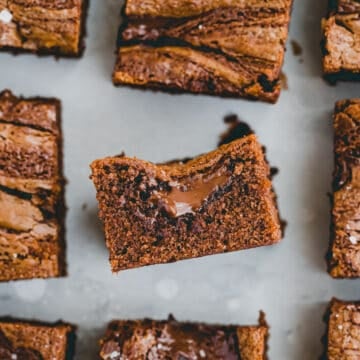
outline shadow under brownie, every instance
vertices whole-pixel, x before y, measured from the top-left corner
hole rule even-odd
[[[5,91],[0,94],[0,281],[64,276],[66,272],[64,230],[64,181],[62,173],[62,137],[60,123],[60,102],[55,99],[33,98],[26,99],[16,97],[9,91]]]
[[[290,18],[292,0],[272,1],[218,1],[214,0],[203,2],[192,0],[152,0],[144,2],[140,0],[127,0],[124,9],[125,23],[120,29],[119,35],[117,59],[113,76],[114,84],[137,86],[168,91],[200,93],[233,97],[243,97],[271,102],[275,102],[280,94],[280,73],[283,62]]]
[[[274,244],[280,241],[282,234],[275,195],[272,189],[270,168],[265,158],[263,150],[254,134],[248,133],[241,138],[220,146],[217,150],[184,162],[173,161],[165,164],[155,164],[134,158],[122,156],[106,158],[92,162],[92,179],[96,188],[100,211],[99,215],[104,224],[106,243],[110,253],[110,262],[113,271],[185,259]]]
[[[111,359],[115,360],[178,359],[196,359],[259,360],[266,360],[267,341],[269,330],[265,320],[265,315],[261,313],[258,326],[213,325],[197,323],[178,322],[171,315],[167,321],[157,321],[148,319],[135,321],[112,321],[109,325],[105,336],[101,341],[100,358],[104,360]]]

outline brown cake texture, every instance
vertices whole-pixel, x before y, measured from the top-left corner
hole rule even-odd
[[[328,261],[329,271],[332,276],[336,278],[355,278],[360,276],[360,99],[338,101],[335,108],[334,124],[335,138],[335,167],[333,185],[332,210],[331,240]]]
[[[109,325],[105,336],[100,342],[100,359],[105,360],[139,360],[156,359],[160,360],[171,359],[197,360],[201,359],[218,360],[266,360],[267,342],[269,330],[265,320],[265,315],[261,312],[259,324],[254,326],[214,325],[196,323],[178,322],[171,315],[167,321],[157,321],[148,319],[135,321],[112,321]]]
[[[60,124],[60,102],[55,99],[45,99],[39,98],[25,99],[16,97],[9,91],[5,91],[0,94],[0,281],[63,276],[66,272],[65,266],[64,221],[64,203],[63,198],[64,180],[62,174],[62,140]]]
[[[34,52],[42,54],[52,54],[58,56],[65,56],[76,57],[81,55],[84,47],[82,38],[85,32],[85,21],[87,6],[87,0],[58,0],[54,1],[44,0],[0,0],[0,49],[18,52],[25,51]]]
[[[127,0],[124,9],[125,24],[120,27],[117,59],[112,81],[117,85],[129,85],[169,91],[199,93],[231,97],[243,97],[271,102],[276,102],[280,93],[280,73],[283,62],[290,18],[292,0],[211,0],[207,1],[189,0]]]
[[[221,146],[214,151],[186,161],[174,161],[164,164],[157,164],[124,156],[110,157],[95,161],[91,164],[93,181],[97,190],[97,197],[99,204],[99,215],[104,224],[106,243],[110,253],[111,266],[113,271],[153,264],[171,262],[179,260],[274,244],[281,240],[282,232],[275,197],[270,178],[270,169],[265,159],[263,149],[254,134],[248,133],[241,138]]]
[[[75,343],[75,326],[59,322],[54,324],[50,324],[31,321],[20,320],[9,318],[0,318],[0,360],[69,360],[73,359]]]
[[[325,354],[323,357],[324,360],[353,360],[360,359],[360,302],[343,301],[336,299],[332,299],[329,308],[325,317],[327,324],[327,332],[324,339],[325,341]]]
[[[323,37],[323,66],[325,77],[331,81],[342,80],[360,80],[360,2],[357,0],[330,0],[328,17],[322,21]]]

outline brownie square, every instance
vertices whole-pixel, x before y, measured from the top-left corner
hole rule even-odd
[[[254,134],[248,133],[241,138],[220,146],[217,150],[186,161],[174,161],[164,164],[155,164],[135,158],[123,156],[111,157],[95,161],[91,164],[93,181],[96,188],[100,211],[99,215],[104,224],[106,243],[110,253],[110,262],[113,271],[198,257],[274,244],[280,241],[282,234],[275,196],[272,188],[269,165],[266,161],[262,147]]]
[[[329,81],[344,80],[360,80],[360,4],[358,0],[330,0],[328,17],[322,21],[323,37],[323,68],[325,76]]]
[[[360,302],[349,302],[341,301],[337,299],[333,299],[330,304],[326,317],[327,325],[327,332],[325,338],[325,346],[326,344],[324,360],[354,360],[360,358]]]
[[[355,278],[360,276],[360,99],[338,101],[335,108],[334,122],[335,140],[334,153],[335,151],[335,167],[333,183],[331,240],[328,261],[329,271],[332,276],[336,278]]]
[[[0,0],[0,49],[18,52],[27,51],[43,54],[52,54],[58,56],[66,56],[75,57],[80,56],[84,47],[82,39],[85,32],[85,23],[87,4],[87,0],[64,0],[60,1],[38,0]]]
[[[261,0],[257,1],[213,0],[206,1],[188,0],[127,0],[124,9],[125,21],[119,32],[117,59],[112,81],[117,85],[128,85],[169,91],[198,93],[234,97],[243,97],[271,102],[276,102],[280,93],[280,73],[283,62],[290,18],[292,0]]]
[[[76,328],[72,325],[59,322],[54,324],[50,324],[31,321],[18,320],[10,318],[4,318],[0,320],[0,359],[5,360],[69,360],[73,359],[75,343],[75,334]]]
[[[37,98],[29,99],[17,98],[9,91],[5,91],[0,94],[0,281],[23,279],[55,277],[62,276],[66,274],[65,257],[64,230],[64,181],[62,173],[62,138],[60,124],[60,102],[55,99],[47,99]]]
[[[112,321],[109,325],[105,336],[100,342],[101,347],[100,356],[101,360],[113,359],[111,360],[160,359],[226,359],[259,360],[266,359],[267,341],[269,330],[263,313],[261,313],[259,324],[254,326],[214,325],[196,323],[178,322],[171,315],[167,321],[156,321],[147,319],[135,321]]]

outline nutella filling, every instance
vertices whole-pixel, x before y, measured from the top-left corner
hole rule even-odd
[[[180,183],[176,181],[168,183],[171,187],[170,192],[163,191],[155,193],[159,204],[165,209],[167,213],[174,217],[178,217],[188,213],[193,213],[198,210],[209,196],[220,187],[226,184],[230,177],[230,176],[219,171],[216,173],[209,176],[201,176],[184,183]]]

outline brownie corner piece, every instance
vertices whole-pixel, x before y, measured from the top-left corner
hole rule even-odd
[[[323,38],[322,42],[323,62],[323,69],[325,78],[333,83],[339,80],[352,80],[359,81],[360,79],[360,23],[360,3],[356,0],[333,0],[329,2],[329,9],[327,18],[322,20],[322,26]]]
[[[24,320],[9,318],[0,318],[0,358],[8,360],[12,359],[27,360],[38,360],[42,359],[63,360],[72,360],[74,355],[76,336],[76,326],[67,323],[59,322],[52,324],[41,322]]]
[[[159,89],[174,92],[189,92],[231,97],[242,97],[276,103],[280,93],[280,74],[284,56],[292,4],[292,0],[247,2],[239,1],[214,1],[200,2],[196,1],[152,0],[145,3],[140,0],[127,0],[124,11],[125,23],[120,29],[119,36],[117,58],[113,75],[114,85],[127,85],[145,88]]]
[[[92,171],[92,179],[96,187],[99,206],[99,215],[104,225],[106,243],[110,253],[110,261],[113,272],[141,266],[164,263],[274,244],[281,240],[282,232],[276,201],[270,178],[270,167],[266,161],[262,147],[254,134],[247,134],[241,138],[221,146],[214,151],[183,162],[175,161],[164,164],[156,164],[134,158],[124,156],[107,158],[94,161],[91,165]]]
[[[65,207],[64,202],[64,181],[62,173],[62,141],[60,121],[60,102],[55,99],[31,98],[20,98],[13,95],[9,90],[0,93],[0,281],[66,276],[64,228]]]
[[[105,360],[111,358],[115,360],[119,359],[128,360],[134,359],[135,353],[139,358],[194,359],[205,359],[209,357],[219,359],[262,360],[266,358],[269,329],[266,323],[262,319],[258,325],[250,326],[222,325],[215,325],[200,323],[178,322],[171,315],[167,321],[157,321],[148,319],[142,320],[112,321],[109,325],[105,335],[100,342],[100,359]]]
[[[323,358],[327,360],[352,359],[356,359],[360,358],[360,350],[358,345],[360,337],[360,301],[344,301],[333,298],[329,305],[325,316],[325,320],[327,324],[327,329],[324,337],[325,351]]]
[[[360,99],[351,99],[337,102],[335,108],[333,124],[334,128],[334,142],[335,168],[333,176],[332,212],[331,221],[331,237],[328,255],[328,270],[331,276],[335,278],[355,278],[360,277],[360,161]]]
[[[28,52],[33,52],[39,54],[45,54],[68,57],[79,57],[83,54],[84,46],[85,26],[88,4],[88,0],[67,0],[57,1],[39,0],[35,1],[29,0],[0,0],[0,50],[11,51],[15,53]]]

